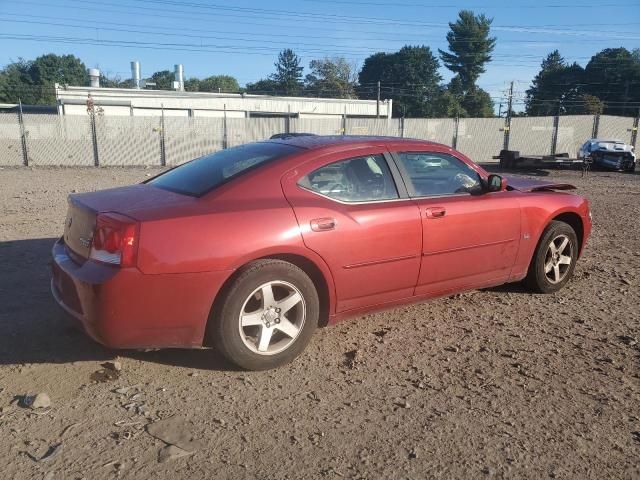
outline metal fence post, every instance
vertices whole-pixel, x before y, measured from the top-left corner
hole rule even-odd
[[[347,125],[346,124],[346,113],[343,113],[342,118],[342,135],[346,135],[346,129]]]
[[[223,149],[227,149],[228,147],[227,119],[226,108],[226,104],[224,104],[223,109],[224,107],[223,126]]]
[[[404,138],[405,122],[405,118],[404,116],[400,118],[400,137],[403,138]]]
[[[632,130],[631,143],[634,148],[636,147],[637,139],[638,129],[640,125],[640,109],[639,107],[638,112],[638,113],[635,119],[634,120],[634,124]]]
[[[162,167],[166,166],[166,161],[165,138],[165,120],[163,104],[161,104],[161,108],[160,131],[160,164]]]
[[[600,119],[600,114],[596,114],[594,117],[593,127],[592,130],[592,138],[597,138],[598,136],[599,127]]]
[[[459,131],[459,116],[457,115],[455,119],[455,124],[454,135],[452,141],[452,148],[455,149],[457,148],[457,144]]]
[[[28,158],[28,154],[26,138],[26,133],[24,125],[22,108],[21,99],[19,99],[19,103],[18,118],[21,137],[21,141],[23,158],[23,165],[28,167],[29,162]]]
[[[93,150],[94,160],[94,166],[98,168],[100,164],[99,161],[99,153],[97,139],[97,131],[96,126],[95,113],[91,112],[90,115],[90,120],[92,139]]]
[[[285,120],[285,133],[288,134],[292,132],[290,132],[290,128],[291,110],[290,105],[288,105],[288,113]]]
[[[553,121],[552,135],[551,144],[551,155],[555,155],[556,153],[558,137],[559,121],[559,115],[555,115]]]

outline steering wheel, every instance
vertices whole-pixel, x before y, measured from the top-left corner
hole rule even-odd
[[[467,193],[478,184],[472,177],[463,173],[457,173],[450,181],[450,183],[454,189],[454,193]]]

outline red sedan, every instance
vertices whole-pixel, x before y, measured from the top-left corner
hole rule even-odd
[[[70,196],[64,234],[54,246],[52,292],[57,302],[97,341],[114,348],[196,347],[213,346],[238,365],[248,369],[268,369],[290,361],[302,352],[317,327],[371,311],[468,290],[523,280],[534,292],[555,292],[568,283],[592,227],[587,199],[564,192],[573,186],[490,175],[463,155],[446,146],[423,141],[393,138],[334,136],[285,137],[280,139],[244,145],[196,159],[138,185]]]

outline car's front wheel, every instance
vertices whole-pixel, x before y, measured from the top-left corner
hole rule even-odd
[[[263,370],[277,367],[291,361],[304,350],[317,326],[319,315],[319,298],[313,282],[306,273],[293,264],[281,260],[267,259],[253,262],[242,269],[224,294],[221,305],[213,313],[214,328],[210,330],[213,343],[225,357],[240,367],[250,370]]]
[[[525,282],[528,287],[535,291],[542,293],[552,293],[558,291],[569,281],[573,274],[578,255],[578,242],[576,234],[572,227],[566,223],[559,221],[551,221],[544,231],[534,253]]]

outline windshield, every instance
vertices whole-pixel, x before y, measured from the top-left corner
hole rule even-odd
[[[148,183],[160,188],[193,196],[200,196],[214,189],[232,178],[261,164],[276,159],[298,152],[301,148],[281,143],[265,143],[248,144],[222,150],[194,160],[168,171],[152,179]]]

